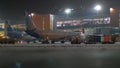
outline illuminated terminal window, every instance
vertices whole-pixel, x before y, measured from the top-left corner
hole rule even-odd
[[[14,28],[25,28],[25,25],[23,24],[15,24],[11,26]]]
[[[57,21],[57,27],[61,27],[72,26],[78,26],[82,25],[93,24],[93,25],[98,24],[98,25],[101,24],[110,24],[110,17],[105,17],[107,18],[97,18],[89,19],[91,18],[85,19],[75,20],[71,20],[61,21]]]
[[[0,23],[0,29],[4,29],[4,23]]]

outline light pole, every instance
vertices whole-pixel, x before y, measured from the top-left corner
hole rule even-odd
[[[93,8],[97,11],[97,15],[96,16],[98,19],[96,23],[101,23],[100,20],[100,16],[99,11],[103,10],[102,9],[101,5],[97,5]]]
[[[93,8],[97,11],[97,17],[99,15],[99,11],[103,10],[102,9],[101,5],[97,5]]]
[[[67,15],[66,19],[70,18],[69,17],[70,12],[71,13],[73,9],[69,8],[68,8],[64,10],[65,14],[67,14]],[[72,29],[71,28],[71,30],[72,30]]]
[[[67,8],[67,10],[66,8],[64,12],[67,14],[67,19],[69,15],[73,9]]]

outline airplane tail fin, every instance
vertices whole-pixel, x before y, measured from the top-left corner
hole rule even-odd
[[[41,34],[38,33],[41,33],[41,30],[37,27],[32,19],[32,16],[26,12],[25,13],[25,19],[26,31],[25,32],[32,36],[39,38],[40,38]]]
[[[5,21],[5,28],[6,32],[11,32],[15,31],[9,23],[8,21]]]
[[[33,26],[32,19],[31,15],[26,12],[25,13],[25,20],[26,30],[31,30],[35,29],[35,26]]]
[[[21,34],[13,29],[11,25],[11,23],[10,25],[8,21],[5,21],[5,35],[11,38],[20,38],[21,36]]]

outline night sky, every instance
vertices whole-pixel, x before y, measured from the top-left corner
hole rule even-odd
[[[95,6],[98,2],[98,4],[102,4],[105,10],[106,8],[106,10],[110,7],[119,7],[120,3],[120,0],[115,0],[117,1],[113,0],[0,0],[0,18],[4,19],[17,20],[23,20],[25,15],[24,14],[25,11],[29,12],[33,12],[41,14],[49,14],[49,13],[58,15],[63,13],[64,9],[68,7],[71,8],[75,9],[74,10],[74,13],[78,14],[77,13],[82,15],[83,12],[88,12],[92,11],[89,9],[94,7],[92,6]]]

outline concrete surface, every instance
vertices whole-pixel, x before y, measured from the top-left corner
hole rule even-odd
[[[72,44],[74,45],[58,44],[39,44],[20,44],[12,45],[6,44],[8,45],[1,45],[0,48],[0,68],[120,68],[120,46],[118,45],[108,44],[104,45],[100,44],[95,44],[89,45],[91,44],[86,45],[84,44],[80,45]]]

